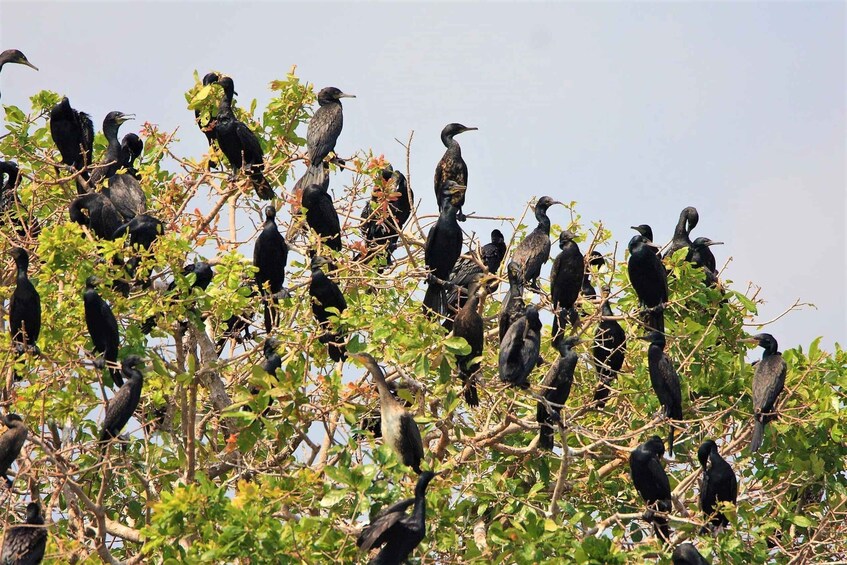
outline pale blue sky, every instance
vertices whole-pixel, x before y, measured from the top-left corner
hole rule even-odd
[[[751,280],[763,286],[760,320],[770,319],[799,298],[820,307],[792,314],[770,327],[784,349],[825,334],[827,344],[845,341],[845,7],[843,3],[660,3],[485,4],[61,3],[4,2],[0,3],[0,46],[20,48],[41,71],[8,65],[0,78],[4,104],[24,104],[31,93],[46,87],[69,96],[74,106],[92,114],[97,125],[108,110],[131,112],[168,130],[180,126],[181,152],[200,156],[206,145],[183,101],[195,70],[218,69],[234,77],[242,105],[269,99],[268,83],[297,63],[300,77],[319,86],[335,85],[359,97],[345,102],[345,127],[338,146],[342,155],[369,146],[396,163],[404,159],[397,142],[415,129],[411,177],[424,214],[433,211],[432,172],[443,149],[437,135],[446,123],[458,121],[481,129],[459,137],[470,172],[466,211],[489,215],[515,214],[532,195],[549,194],[562,200],[576,200],[584,221],[602,219],[618,239],[620,259],[634,223],[650,223],[661,243],[669,239],[679,211],[689,204],[699,208],[701,221],[693,233],[728,243],[714,249],[720,266],[730,254],[734,259],[725,275],[742,291]],[[495,224],[470,220],[465,228],[486,234]],[[564,209],[552,209],[554,222],[566,222]],[[349,180],[345,172],[332,180],[335,187]],[[796,256],[791,262],[779,263],[782,252]]]

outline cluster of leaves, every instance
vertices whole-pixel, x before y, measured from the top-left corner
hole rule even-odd
[[[311,236],[296,228],[299,217],[281,218],[292,236],[287,282],[292,294],[280,303],[282,318],[275,332],[284,366],[275,376],[261,370],[262,316],[255,316],[252,341],[230,343],[219,358],[213,346],[232,314],[252,318],[259,305],[244,282],[253,275],[248,245],[226,226],[225,213],[257,222],[261,214],[248,183],[208,169],[209,154],[198,161],[171,153],[175,137],[152,124],[143,125],[142,184],[155,215],[166,222],[167,232],[143,258],[139,276],[178,283],[166,300],[158,290],[136,288],[128,298],[103,287],[121,325],[122,356],[139,352],[149,359],[141,407],[128,429],[132,439],[102,461],[95,443],[108,375],[91,368],[81,295],[85,278],[94,273],[107,282],[123,275],[112,259],[128,254],[124,241],[102,242],[67,220],[66,208],[76,191],[69,172],[58,164],[45,115],[60,96],[45,91],[33,96],[31,113],[6,106],[7,135],[0,140],[0,153],[17,161],[25,175],[17,212],[40,221],[40,237],[21,236],[4,222],[3,246],[24,245],[33,255],[31,275],[42,297],[44,323],[39,345],[44,354],[15,359],[6,333],[0,339],[8,376],[15,362],[24,382],[7,384],[3,409],[23,415],[32,437],[20,459],[15,487],[44,500],[51,522],[48,555],[59,562],[126,559],[131,562],[351,562],[358,558],[354,538],[370,513],[412,493],[414,479],[391,451],[364,429],[376,406],[375,391],[356,366],[332,364],[318,338],[306,288],[308,270],[302,256]],[[562,226],[579,234],[584,253],[596,248],[607,256],[610,272],[592,273],[595,284],[609,284],[628,336],[626,365],[604,410],[591,405],[597,379],[588,348],[582,346],[573,391],[563,413],[562,448],[548,454],[535,449],[535,401],[529,392],[508,388],[497,380],[496,318],[500,302],[491,298],[484,308],[490,322],[483,359],[479,409],[464,406],[455,374],[455,356],[469,349],[420,312],[425,218],[413,217],[391,267],[354,263],[359,213],[385,161],[369,151],[349,159],[350,181],[343,189],[332,179],[347,249],[335,259],[348,307],[336,321],[350,331],[349,351],[370,351],[403,383],[427,445],[425,467],[446,471],[429,486],[428,536],[414,555],[431,563],[537,563],[567,559],[582,563],[669,561],[638,515],[644,508],[628,477],[627,453],[650,435],[667,430],[650,385],[635,296],[610,233],[599,224],[584,226],[572,202],[568,225]],[[845,458],[847,354],[821,352],[817,343],[784,351],[789,370],[778,421],[770,425],[762,454],[749,455],[751,369],[739,341],[756,312],[756,302],[738,291],[710,289],[681,252],[669,261],[671,303],[666,314],[670,356],[682,377],[685,419],[674,459],[665,462],[680,505],[670,520],[679,539],[692,538],[714,563],[847,559]],[[288,197],[315,93],[292,72],[271,85],[274,95],[260,116],[254,103],[237,114],[256,131],[266,152],[268,173],[282,200]],[[716,537],[697,535],[703,518],[697,509],[697,445],[713,437],[738,474],[742,492],[728,531]],[[199,254],[214,263],[215,277],[207,290],[192,289],[180,269]],[[198,76],[185,100],[208,121],[217,105],[218,87],[201,87]],[[579,332],[590,342],[598,319],[598,305],[582,300]],[[0,514],[7,524],[28,498],[18,490]],[[154,315],[159,321],[152,340],[140,332],[139,324]],[[2,296],[11,294],[12,264],[5,263]],[[556,359],[545,327],[542,357]],[[515,220],[513,246],[528,228]],[[549,301],[541,294],[532,299],[549,309]],[[538,384],[547,366],[530,376]]]

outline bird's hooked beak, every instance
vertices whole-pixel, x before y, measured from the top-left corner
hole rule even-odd
[[[27,66],[37,71],[39,71],[38,67],[37,67],[31,63],[25,58],[24,58],[17,61],[16,62],[23,65]]]
[[[346,93],[342,92],[336,97],[339,98],[356,98],[356,95]]]
[[[135,118],[135,114],[121,114],[117,120],[117,124],[121,124],[127,121],[134,120]]]
[[[739,340],[740,342],[745,343],[756,345],[759,345],[759,339],[751,336],[752,337],[743,338]]]
[[[716,241],[712,241],[710,240],[707,244],[706,242],[706,246],[723,245],[724,243],[725,242]]]
[[[462,131],[462,132],[473,131],[477,131],[478,129],[478,127],[465,127]]]

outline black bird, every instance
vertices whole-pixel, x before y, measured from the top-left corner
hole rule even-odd
[[[649,243],[653,243],[654,239],[653,232],[651,226],[646,224],[642,224],[637,226],[631,226],[631,228],[639,233]],[[654,248],[655,253],[661,260],[661,250],[657,244]]]
[[[723,513],[716,511],[717,502],[729,502],[736,504],[738,489],[736,475],[728,462],[721,457],[714,441],[708,439],[698,448],[698,458],[703,472],[700,483],[700,508],[710,522],[713,529],[726,527],[729,521]]]
[[[214,272],[211,266],[206,261],[199,261],[184,266],[181,276],[190,281],[189,294],[195,287],[206,291],[214,276]],[[158,319],[158,315],[154,315],[147,318],[141,325],[141,329],[144,334],[149,334],[156,325]],[[174,291],[178,286],[176,277],[167,288],[168,293]],[[193,275],[193,281],[189,278]]]
[[[668,301],[667,273],[660,259],[655,252],[655,244],[646,240],[642,235],[635,235],[630,241],[628,247],[630,254],[628,265],[628,275],[633,288],[642,305],[647,309],[644,313],[643,321],[650,329],[664,332],[664,318],[663,305]]]
[[[328,189],[320,185],[313,184],[306,187],[302,194],[301,206],[306,209],[306,221],[310,228],[316,232],[330,249],[340,252],[342,248],[340,221]]]
[[[67,97],[63,97],[61,101],[50,110],[50,122],[51,136],[61,155],[63,164],[71,167],[77,171],[82,171],[81,176],[87,181],[90,176],[89,171],[84,168],[92,163],[94,132],[93,124],[89,115],[72,108]],[[78,189],[83,193],[82,185],[78,183]]]
[[[550,276],[551,301],[554,313],[552,333],[554,341],[559,335],[560,329],[564,325],[568,317],[573,325],[577,324],[578,316],[574,307],[581,290],[586,273],[586,268],[583,255],[574,239],[576,235],[568,230],[561,232],[559,239],[560,254],[555,258]]]
[[[505,239],[501,231],[496,229],[491,232],[491,242],[484,245],[481,250],[481,265],[477,261],[460,257],[452,270],[449,278],[450,286],[447,295],[448,315],[444,325],[449,331],[452,327],[452,321],[450,317],[453,311],[458,311],[462,306],[468,295],[470,288],[482,278],[485,273],[495,275],[498,271],[506,252]],[[489,294],[497,291],[498,281],[492,277],[487,287]]]
[[[276,371],[282,367],[282,359],[276,350],[279,345],[279,341],[275,338],[269,337],[265,341],[263,345],[263,352],[264,360],[261,365],[262,368],[269,376],[276,377]],[[250,386],[250,393],[255,396],[260,393],[260,388],[256,386]],[[270,396],[268,404],[268,409],[274,401],[274,397]],[[267,408],[266,410],[264,414],[267,414]]]
[[[136,133],[127,133],[121,141],[121,147],[125,165],[128,174],[137,180],[141,180],[141,175],[135,167],[135,161],[142,155],[144,147],[144,143]]]
[[[580,293],[582,296],[588,300],[592,300],[597,297],[596,291],[591,281],[591,266],[600,268],[605,266],[605,260],[602,254],[596,250],[592,250],[585,265],[584,274],[581,286]]]
[[[38,220],[34,218],[30,218],[26,210],[16,208],[20,203],[18,195],[18,187],[23,177],[16,162],[10,161],[0,161],[0,227],[7,224],[5,217],[8,213],[9,224],[13,226],[18,235],[22,237],[30,236],[35,237],[40,233],[40,226]]]
[[[274,196],[274,192],[264,175],[264,154],[258,138],[249,128],[246,124],[236,119],[232,109],[233,96],[235,92],[232,79],[228,77],[218,79],[218,83],[223,89],[224,95],[220,104],[214,130],[214,135],[221,149],[235,172],[244,166],[258,197],[264,200],[271,200]]]
[[[259,234],[254,245],[253,264],[258,270],[255,275],[255,283],[264,296],[263,300],[265,304],[264,317],[266,332],[271,332],[276,318],[276,305],[278,300],[275,296],[282,291],[288,254],[288,247],[275,221],[276,209],[270,205],[265,208],[265,220],[262,230]]]
[[[551,224],[547,211],[551,206],[562,203],[554,200],[548,196],[543,196],[537,202],[534,209],[535,217],[538,223],[535,229],[524,238],[513,253],[511,260],[521,265],[524,273],[524,281],[530,283],[531,288],[535,289],[539,288],[537,279],[540,275],[542,267],[549,258],[551,246],[549,235]]]
[[[514,322],[524,315],[526,309],[526,305],[523,299],[523,286],[524,282],[523,268],[512,260],[507,266],[507,273],[509,284],[509,289],[501,304],[501,309],[498,318],[499,333],[498,339],[501,343],[508,330]]]
[[[210,147],[212,146],[215,139],[215,134],[214,130],[215,126],[214,120],[215,116],[211,116],[208,122],[204,124],[199,110],[195,110],[195,119],[200,129],[204,134]],[[217,73],[211,72],[205,75],[202,80],[203,86],[207,86],[218,82],[220,77]],[[217,162],[210,161],[209,166],[214,169],[217,165]]]
[[[411,214],[414,200],[414,196],[403,174],[388,165],[381,173],[382,183],[374,186],[371,199],[364,207],[361,214],[363,222],[361,229],[368,252],[364,258],[369,259],[380,250],[384,250],[386,263],[390,265],[392,254],[396,249],[400,234]],[[361,260],[362,256],[356,259]]]
[[[454,136],[464,132],[477,130],[477,127],[469,127],[456,123],[451,123],[444,127],[441,133],[441,141],[447,149],[436,167],[434,179],[434,188],[439,210],[443,208],[445,197],[444,189],[447,181],[452,181],[459,185],[467,186],[468,176],[468,168],[462,157],[460,147]],[[466,198],[463,193],[457,204],[459,221],[464,221],[465,217],[461,210]]]
[[[165,226],[163,222],[151,215],[144,213],[136,216],[127,222],[119,226],[112,234],[112,239],[116,239],[125,235],[129,234],[129,244],[134,247],[138,246],[148,251],[157,238],[165,232]]]
[[[327,276],[322,270],[322,266],[330,264],[328,260],[316,254],[311,260],[311,276],[309,286],[309,294],[311,298],[312,311],[323,333],[320,337],[320,342],[327,345],[328,353],[332,360],[338,362],[346,358],[346,348],[344,342],[347,334],[341,329],[332,330],[330,317],[337,314],[326,309],[331,308],[336,308],[338,317],[347,307],[346,301],[338,285]]]
[[[108,363],[113,365],[110,369],[111,378],[115,385],[122,386],[123,382],[119,370],[116,366],[119,349],[119,337],[118,324],[111,308],[97,292],[96,287],[99,281],[96,277],[92,276],[86,280],[86,287],[84,293],[84,307],[86,323],[95,351],[103,356],[103,360],[96,363],[97,368],[102,369]]]
[[[24,65],[38,71],[38,68],[28,61],[25,55],[20,51],[16,49],[9,49],[0,53],[0,72],[6,63],[11,63]]]
[[[320,90],[317,96],[319,107],[315,112],[310,121],[307,128],[307,155],[310,165],[314,166],[320,164],[330,153],[335,151],[335,145],[343,127],[343,111],[340,98],[355,98],[355,95],[347,94],[335,87],[327,87]]]
[[[323,162],[318,164],[309,165],[305,173],[296,181],[292,191],[290,199],[291,203],[291,214],[296,215],[301,212],[302,200],[302,194],[306,187],[315,184],[319,185],[324,191],[328,192],[329,188],[329,162]]]
[[[672,556],[672,561],[673,565],[710,565],[692,544],[687,542],[679,545],[674,549]]]
[[[9,308],[9,323],[11,340],[21,354],[27,349],[36,349],[36,344],[41,330],[41,301],[38,293],[28,276],[29,254],[23,248],[13,248],[10,253],[16,262],[16,286],[11,296]]]
[[[37,565],[41,563],[45,554],[48,532],[44,526],[44,520],[41,513],[41,508],[39,502],[31,502],[27,505],[26,514],[26,521],[25,525],[12,526],[6,531],[0,556],[0,563],[12,565]]]
[[[411,413],[407,410],[403,403],[393,395],[386,381],[382,370],[376,361],[370,354],[364,353],[351,354],[352,358],[365,365],[375,382],[379,393],[380,403],[381,430],[384,442],[392,448],[399,456],[404,464],[412,468],[417,474],[421,474],[420,464],[423,458],[423,444],[419,429]]]
[[[743,341],[750,343],[755,343],[764,349],[762,359],[757,363],[753,380],[753,393],[754,427],[750,448],[752,452],[758,451],[762,445],[764,428],[767,423],[776,419],[775,406],[778,398],[784,388],[787,366],[778,349],[778,342],[771,334],[761,333]]]
[[[435,477],[435,473],[428,471],[421,474],[416,485],[414,498],[401,501],[381,511],[371,519],[370,524],[364,528],[357,539],[357,545],[361,551],[367,551],[380,546],[384,546],[377,555],[368,564],[373,565],[401,565],[426,536],[426,489],[431,480]],[[406,510],[414,505],[411,515],[406,515]]]
[[[603,287],[601,291],[601,298],[602,302],[601,311],[602,318],[596,329],[592,351],[593,357],[599,380],[593,399],[597,404],[598,408],[603,408],[611,391],[609,384],[615,380],[620,371],[623,364],[626,350],[626,343],[625,332],[616,319],[610,319],[614,316],[609,301],[609,287]]]
[[[8,470],[17,458],[28,436],[28,430],[24,424],[20,416],[16,414],[8,414],[3,417],[3,421],[7,429],[0,437],[0,474],[5,480],[10,490],[14,482],[8,476]]]
[[[664,416],[671,420],[681,420],[683,416],[682,409],[681,387],[679,377],[669,357],[664,353],[665,343],[665,335],[658,331],[652,331],[640,339],[650,342],[648,350],[648,367],[652,386],[663,408]],[[675,429],[671,421],[668,442],[668,452],[673,455]]]
[[[569,398],[578,357],[572,348],[581,341],[575,337],[561,337],[553,342],[559,352],[560,356],[550,367],[541,384],[541,395],[546,402],[538,401],[536,419],[540,426],[539,435],[539,448],[551,450],[554,444],[554,428],[561,420],[561,409]]]
[[[95,166],[89,180],[89,185],[93,189],[104,180],[113,177],[119,169],[126,166],[124,154],[118,135],[119,128],[122,123],[134,119],[135,115],[130,115],[117,111],[112,111],[105,116],[103,124],[103,132],[108,144],[104,155],[99,164]]]
[[[117,437],[128,422],[136,409],[140,401],[143,382],[143,374],[138,367],[143,365],[143,359],[137,355],[129,355],[122,361],[121,372],[125,380],[124,384],[120,387],[108,404],[103,424],[99,438],[99,442],[106,442]]]
[[[662,466],[661,461],[665,451],[662,441],[659,437],[654,435],[643,444],[637,447],[630,455],[629,461],[631,477],[635,488],[647,504],[648,508],[644,515],[644,519],[653,524],[655,534],[664,544],[669,540],[670,532],[667,518],[656,516],[655,511],[666,513],[671,512],[671,491],[668,477]]]
[[[92,192],[77,197],[69,206],[69,214],[70,220],[87,227],[99,238],[113,241],[115,233],[125,221],[107,194]]]
[[[139,181],[133,176],[129,174],[116,174],[108,179],[108,187],[102,188],[102,193],[110,199],[114,207],[122,217],[122,220],[128,221],[146,212],[146,196]]]
[[[446,282],[461,253],[462,243],[462,231],[457,221],[458,203],[463,198],[466,187],[458,184],[451,180],[447,180],[444,185],[445,200],[435,224],[429,231],[425,245],[425,263],[430,272],[428,279],[428,286],[423,301],[424,310],[440,315],[446,314],[446,290],[442,281]]]
[[[696,226],[699,220],[699,214],[695,207],[686,207],[680,213],[678,221],[674,231],[673,237],[667,249],[664,253],[663,258],[672,257],[675,252],[684,248],[689,248],[691,244],[690,233]]]
[[[706,274],[706,284],[710,286],[715,286],[718,281],[718,276],[716,266],[716,260],[709,247],[715,245],[722,245],[724,242],[717,242],[705,237],[698,237],[690,244],[686,260],[703,269]]]
[[[500,379],[505,382],[523,388],[529,387],[528,377],[533,368],[537,365],[540,351],[540,334],[542,326],[536,307],[530,304],[525,310],[525,314],[512,324],[506,333],[500,345],[498,365]]]
[[[481,363],[472,361],[482,355],[484,340],[484,321],[482,316],[487,289],[484,284],[475,286],[471,295],[456,315],[453,327],[453,332],[456,337],[464,338],[472,350],[466,355],[457,355],[459,376],[463,384],[464,396],[468,405],[474,407],[480,405],[475,381]]]

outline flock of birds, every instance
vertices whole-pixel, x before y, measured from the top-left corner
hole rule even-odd
[[[366,366],[374,381],[380,397],[380,432],[383,439],[419,477],[413,497],[383,510],[363,529],[357,543],[363,551],[382,547],[370,563],[401,563],[425,537],[426,488],[438,474],[421,468],[425,448],[415,419],[371,354],[346,352],[347,331],[336,322],[347,306],[342,290],[333,279],[337,260],[344,260],[340,222],[329,192],[329,162],[344,163],[334,152],[343,124],[341,98],[352,96],[332,87],[321,89],[307,132],[307,171],[294,187],[303,207],[305,223],[320,237],[313,239],[308,290],[312,309],[329,356],[338,363],[350,358]],[[460,257],[463,244],[461,225],[469,172],[455,136],[476,129],[452,122],[443,129],[440,139],[447,149],[436,167],[434,186],[439,214],[426,239],[424,257],[428,272],[422,309],[468,343],[471,351],[457,357],[458,375],[466,403],[472,408],[479,404],[478,384],[485,333],[484,302],[498,287],[498,272],[508,250],[503,234],[495,229],[477,256]],[[79,195],[69,204],[69,217],[104,241],[128,236],[129,248],[149,250],[166,226],[149,211],[136,164],[144,145],[135,133],[118,138],[119,126],[133,117],[116,111],[106,115],[102,127],[108,144],[99,162],[93,158],[94,129],[90,117],[64,98],[50,112],[50,130],[64,166],[70,170]],[[670,244],[662,257],[649,226],[640,224],[629,243],[628,274],[638,298],[651,383],[670,426],[666,449],[673,454],[675,429],[683,418],[680,378],[665,350],[664,315],[669,296],[664,259],[685,248],[686,259],[703,270],[707,285],[719,285],[715,259],[709,248],[719,242],[688,236],[699,220],[697,210],[691,207],[683,209]],[[562,203],[543,195],[533,206],[537,226],[513,249],[506,270],[509,285],[498,316],[499,341],[498,374],[501,381],[526,390],[539,363],[542,327],[537,306],[524,300],[524,287],[544,295],[538,280],[551,252],[549,208]],[[588,266],[604,264],[597,251],[584,258],[572,232],[562,231],[551,272],[549,297],[554,316],[551,340],[559,355],[540,382],[537,412],[540,448],[551,449],[573,381],[579,339],[566,331],[579,322],[578,297],[598,302]],[[123,264],[127,276],[114,282],[88,278],[83,293],[85,317],[99,369],[108,369],[106,383],[119,387],[107,406],[99,438],[105,457],[108,443],[119,436],[142,398],[144,358],[130,354],[119,363],[120,341],[117,319],[97,288],[107,283],[126,295],[132,287],[150,288],[150,279],[137,276],[142,256],[136,253]],[[217,144],[236,176],[241,173],[260,199],[271,200],[277,195],[265,175],[264,155],[256,134],[233,114],[233,79],[209,72],[202,84],[223,91],[217,111],[208,121],[196,118],[210,145]],[[362,235],[367,249],[353,259],[375,264],[380,271],[390,265],[415,201],[404,175],[388,166],[377,180],[372,198],[362,212]],[[278,321],[289,249],[276,221],[277,208],[269,204],[264,211],[264,224],[254,243],[255,295],[264,307],[264,329],[270,337]],[[670,541],[671,488],[661,462],[666,448],[662,439],[654,435],[632,452],[629,459],[632,482],[648,507],[644,515],[661,541]],[[28,277],[29,253],[21,247],[11,250],[18,271],[8,310],[11,339],[18,355],[36,354],[41,324],[41,297]],[[593,401],[602,407],[611,393],[611,385],[624,364],[626,334],[611,309],[609,287],[602,287],[599,299],[600,318],[591,348],[599,380]],[[750,450],[761,448],[765,424],[775,418],[775,404],[784,386],[786,368],[773,335],[760,334],[748,339],[765,349],[753,379],[754,428]],[[697,450],[702,469],[699,506],[709,522],[703,529],[718,531],[730,523],[719,505],[736,501],[738,486],[733,470],[710,439]],[[0,563],[40,563],[48,536],[38,501],[28,505],[26,524],[6,529]],[[3,212],[16,227],[36,234],[40,226],[14,214],[21,177],[15,162],[0,162]],[[17,414],[2,417],[7,429],[0,437],[0,471],[11,488],[8,471],[26,441],[29,429]],[[185,266],[183,276],[193,275],[190,286],[205,290],[212,280],[212,266],[202,261]],[[264,341],[264,369],[273,375],[282,365],[276,339],[269,337]],[[692,544],[686,542],[674,548],[673,563],[706,563]],[[227,333],[218,344],[219,354],[226,339],[249,331],[249,323],[240,315],[226,321]],[[19,50],[0,53],[0,62],[32,66]],[[148,333],[159,321],[153,316],[142,325]],[[180,292],[171,284],[169,295]]]

